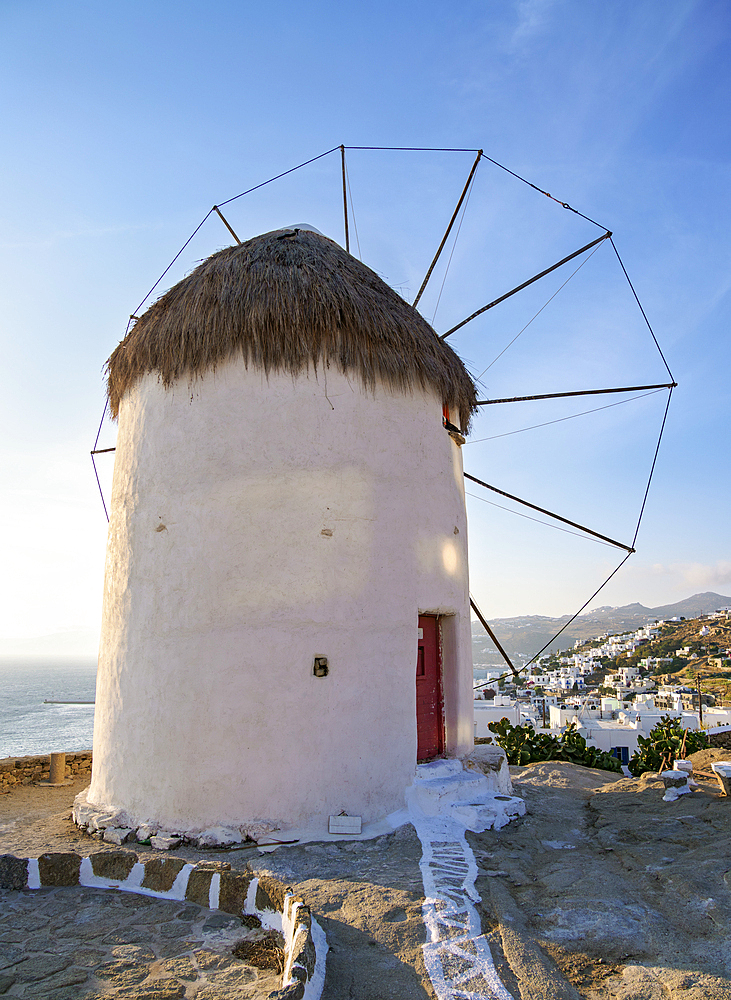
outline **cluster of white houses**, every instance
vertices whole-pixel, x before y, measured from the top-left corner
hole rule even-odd
[[[492,701],[475,700],[475,738],[490,737],[489,724],[506,717],[513,725],[531,724],[535,729],[547,728],[557,735],[573,722],[589,745],[613,753],[625,764],[638,747],[638,736],[646,737],[665,715],[680,718],[683,728],[697,730],[701,728],[698,710],[687,707],[694,697],[690,689],[679,687],[662,687],[655,693],[638,694],[631,702],[614,697],[599,697],[583,696],[562,700],[560,694],[548,694],[532,701],[523,702],[499,695]],[[703,706],[703,729],[710,730],[731,726],[731,708],[718,708]]]
[[[623,666],[605,677],[603,688],[614,688],[615,695],[609,697],[587,692],[585,678],[601,668],[600,658],[634,653],[659,635],[663,622],[657,622],[630,633],[602,636],[600,644],[590,650],[560,657],[558,666],[547,671],[548,657],[543,658],[530,674],[525,687],[516,692],[515,698],[499,694],[488,701],[478,693],[475,700],[475,738],[490,737],[489,724],[506,717],[513,725],[531,725],[537,729],[548,729],[557,735],[573,723],[590,746],[614,753],[624,764],[638,748],[638,737],[646,737],[665,714],[679,718],[684,728],[712,730],[721,727],[731,727],[731,709],[702,705],[703,724],[702,728],[697,693],[682,685],[658,686],[649,673],[658,667],[672,662],[673,657],[659,658],[645,657],[635,666]],[[694,657],[689,646],[675,651],[676,656]],[[725,609],[712,617],[726,617],[728,613]],[[698,634],[710,634],[705,625]],[[579,639],[575,647],[584,645]]]

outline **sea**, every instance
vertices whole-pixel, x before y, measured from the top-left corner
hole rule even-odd
[[[47,754],[53,752],[78,752],[92,749],[96,666],[95,662],[20,660],[0,660],[0,758]],[[63,702],[86,702],[91,704],[63,704]]]

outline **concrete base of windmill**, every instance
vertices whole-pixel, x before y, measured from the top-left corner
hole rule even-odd
[[[87,796],[90,789],[86,788],[75,797],[72,812],[72,817],[76,825],[90,833],[113,843],[123,842],[113,839],[123,831],[124,841],[133,839],[132,833],[138,842],[147,843],[159,850],[168,850],[179,845],[184,839],[200,848],[211,848],[232,846],[280,835],[276,824],[261,821],[239,826],[219,826],[194,830],[169,830],[149,819],[140,819],[123,810],[89,802]]]
[[[369,840],[389,834],[409,820],[407,810],[400,810],[377,821],[362,824],[360,833],[345,831],[329,832],[329,816],[315,817],[306,826],[286,828],[264,821],[232,826],[220,825],[201,830],[173,830],[165,829],[151,820],[141,820],[124,811],[88,802],[88,787],[76,796],[72,810],[74,823],[91,835],[118,844],[117,837],[122,836],[125,842],[137,841],[159,850],[168,850],[184,841],[201,848],[234,847],[249,844],[262,850],[273,850],[280,846],[300,845],[313,842],[341,842],[345,840]],[[355,817],[341,817],[351,820]]]
[[[203,829],[188,830],[164,828],[149,817],[138,817],[112,806],[88,802],[88,788],[79,793],[74,800],[72,815],[75,824],[90,834],[116,844],[136,840],[160,850],[167,850],[185,841],[201,849],[246,845],[266,851],[296,844],[350,840],[369,840],[389,834],[402,825],[411,822],[414,810],[420,816],[448,819],[474,832],[503,828],[513,818],[525,814],[525,805],[522,799],[514,796],[504,751],[498,747],[482,746],[463,760],[447,758],[416,766],[413,784],[405,790],[405,807],[375,821],[363,823],[358,832],[351,816],[333,818],[349,820],[348,829],[330,829],[331,816],[315,816],[305,825],[290,828],[268,821],[255,821],[235,826],[221,825]]]

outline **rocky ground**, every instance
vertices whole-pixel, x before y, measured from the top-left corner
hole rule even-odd
[[[716,782],[702,781],[700,790],[670,803],[662,802],[663,784],[654,774],[637,779],[614,778],[570,764],[536,764],[515,770],[514,789],[527,800],[527,817],[497,833],[469,834],[482,874],[477,884],[487,925],[499,924],[494,951],[502,954],[505,985],[520,1000],[607,1000],[729,1000],[731,990],[731,799],[720,796]],[[697,755],[696,765],[729,756],[727,751],[705,751]]]
[[[515,792],[526,798],[528,813],[497,833],[467,834],[478,861],[482,919],[500,976],[516,1000],[727,1000],[731,995],[731,799],[719,797],[717,784],[703,781],[699,791],[664,804],[662,782],[652,776],[631,780],[561,762],[511,769]],[[289,883],[308,900],[330,943],[323,1000],[420,1000],[434,996],[422,962],[420,843],[409,825],[377,841],[306,845],[262,855],[257,850],[201,851],[185,848],[174,852],[188,860],[224,858],[237,867],[268,871]],[[60,789],[27,787],[0,797],[0,851],[35,857],[47,850],[74,850],[85,855],[105,846],[75,829],[68,818],[75,787]],[[184,996],[203,999],[212,984],[202,973],[182,982]],[[250,979],[242,996],[266,995],[270,985]],[[53,992],[29,992],[13,985],[7,995],[57,997]],[[702,763],[727,756],[727,751],[704,751]],[[89,900],[79,898],[75,912],[91,913]],[[67,984],[77,997],[84,998],[86,986]],[[14,944],[0,935],[0,951]],[[120,960],[105,950],[104,962]],[[178,913],[168,920],[186,923]],[[85,894],[91,890],[53,890]],[[1,926],[13,927],[12,915]]]
[[[256,970],[230,953],[242,933],[241,921],[227,914],[213,913],[194,904],[165,901],[103,889],[79,888],[46,888],[28,892],[0,892],[0,995],[48,1000],[167,1000],[194,995],[199,1000],[240,1000],[263,997],[280,986],[276,970]]]

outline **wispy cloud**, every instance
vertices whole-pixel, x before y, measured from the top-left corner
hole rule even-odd
[[[542,31],[547,22],[549,14],[556,4],[556,0],[518,0],[516,7],[518,23],[511,40],[513,48],[520,48],[524,46]]]
[[[695,588],[710,589],[731,584],[731,561],[725,560],[720,560],[713,564],[693,563],[671,564],[667,569],[681,577],[686,583]]]
[[[721,559],[713,563],[692,562],[672,563],[658,563],[643,567],[637,567],[634,576],[652,586],[651,580],[660,581],[672,587],[674,591],[687,593],[707,590],[711,591],[731,585],[731,561]]]
[[[12,242],[0,242],[0,250],[35,249],[49,249],[70,240],[87,239],[94,237],[132,232],[149,231],[155,231],[161,228],[161,223],[145,223],[143,224],[130,224],[111,226],[93,227],[70,230],[61,230],[47,234],[43,238]]]

